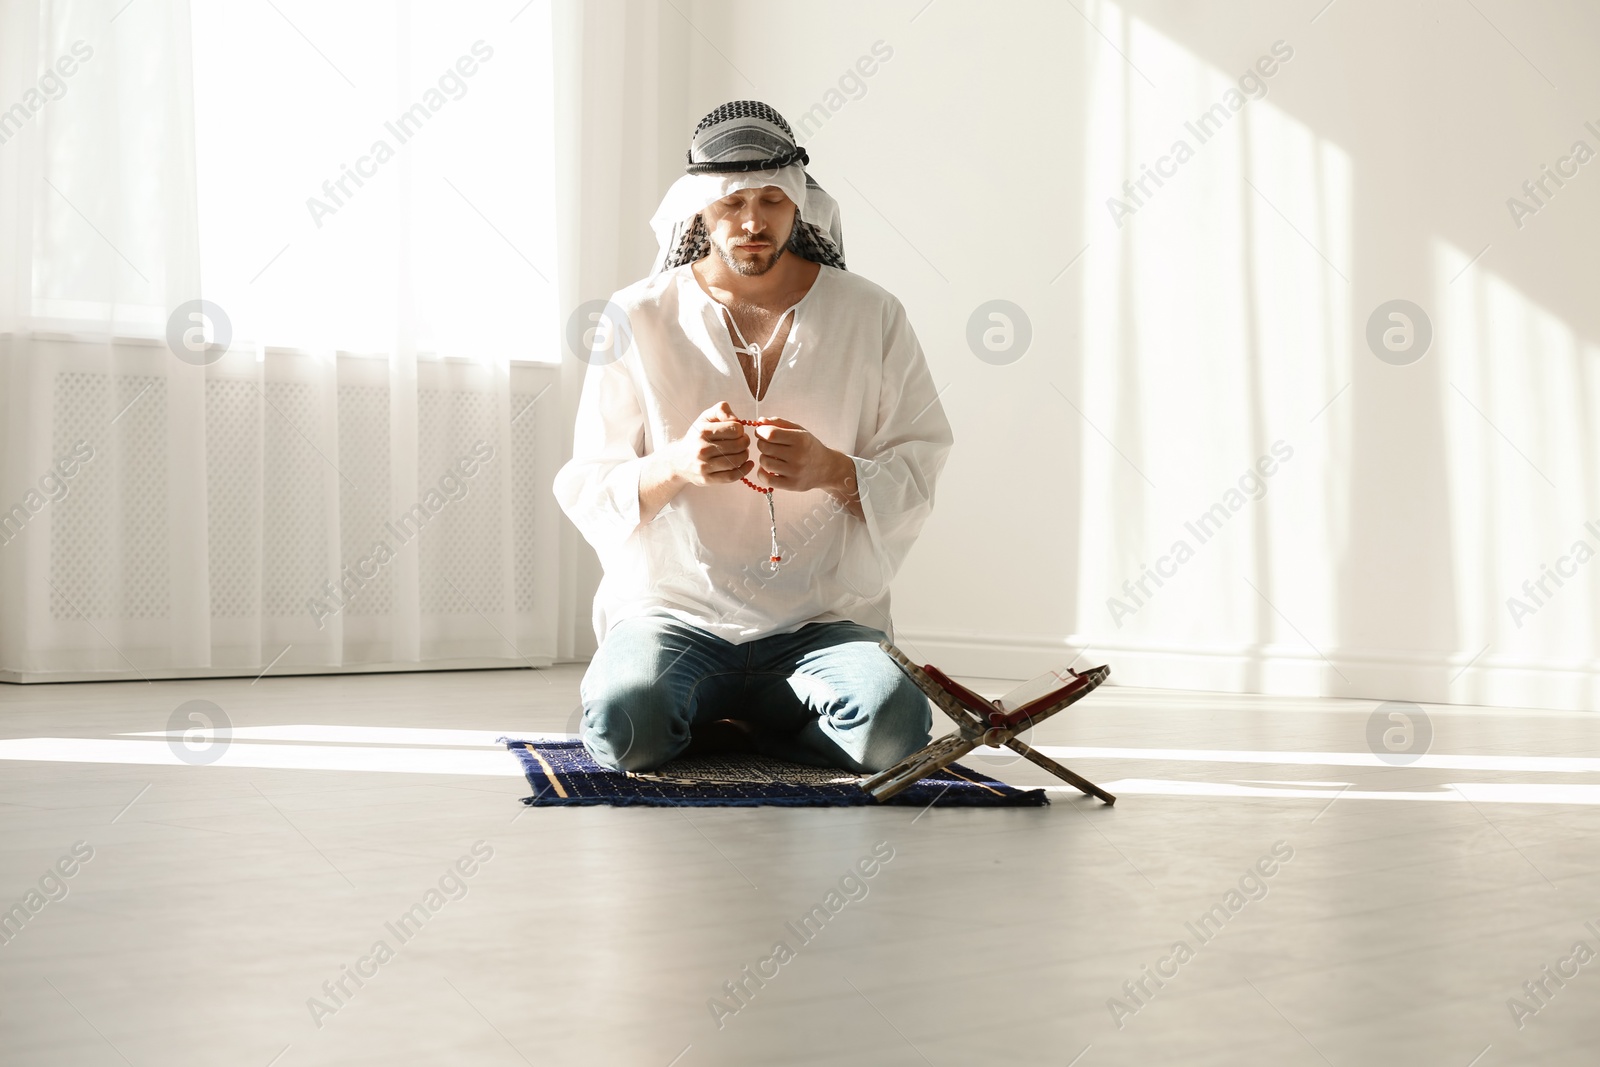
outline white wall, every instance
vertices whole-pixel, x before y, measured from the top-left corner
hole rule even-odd
[[[704,0],[660,9],[661,26],[688,16],[683,142],[698,117],[727,98],[764,98],[796,124],[815,103],[811,172],[841,201],[849,265],[902,298],[926,352],[958,436],[932,520],[894,590],[902,645],[957,672],[1019,678],[1083,654],[1129,685],[1588,708],[1600,690],[1600,559],[1515,621],[1506,602],[1581,539],[1600,550],[1600,316],[1595,238],[1600,232],[1600,160],[1588,164],[1518,228],[1506,201],[1580,140],[1600,152],[1600,78],[1592,61],[1600,8],[1487,0],[1398,6],[1375,0],[1233,3],[1003,3],[956,0],[768,5]],[[1414,301],[1432,322],[1432,347],[1409,366],[1380,362],[1365,340],[1368,315],[1393,298]],[[969,317],[997,297],[1019,305],[1032,327],[1031,347],[1005,366],[981,361],[967,343]],[[1168,179],[1117,225],[1106,203],[1183,138],[1194,151]],[[1229,488],[1278,441],[1293,457],[1272,467],[1262,498],[1227,511]],[[1235,113],[1224,94],[1276,41],[1293,53]],[[1145,597],[1121,591],[1182,540],[1194,551]],[[1227,121],[1204,143],[1183,125],[1220,102]],[[881,40],[893,53],[856,87],[846,73]],[[1185,525],[1219,502],[1228,517],[1204,544]],[[663,189],[683,148],[663,137]],[[1135,609],[1113,618],[1110,596]]]

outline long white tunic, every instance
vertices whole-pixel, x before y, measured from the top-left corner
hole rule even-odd
[[[859,275],[825,265],[794,309],[787,342],[759,405],[750,390],[730,337],[727,312],[703,290],[687,264],[652,276],[614,294],[611,301],[626,314],[632,341],[617,360],[592,360],[582,386],[571,458],[555,476],[553,491],[561,507],[599,554],[605,572],[594,602],[593,622],[598,641],[620,620],[660,610],[736,644],[797,629],[811,621],[853,620],[893,635],[889,586],[932,508],[935,484],[954,439],[920,346],[898,298]],[[854,460],[864,519],[858,519],[824,490],[774,492],[781,560],[775,575],[768,568],[771,534],[765,496],[740,483],[685,487],[650,522],[641,524],[638,491],[643,457],[684,435],[699,413],[723,400],[742,418],[781,417],[798,424]]]

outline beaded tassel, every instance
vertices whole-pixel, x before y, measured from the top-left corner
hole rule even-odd
[[[753,420],[737,419],[741,425],[755,427],[764,424],[759,417],[763,349],[761,345],[745,341],[736,321],[729,312],[729,320],[744,346],[738,350],[752,357],[756,378],[755,396],[757,419]],[[781,561],[778,546],[773,488],[760,486],[744,477],[740,477],[746,486],[765,495],[769,513],[771,536],[771,545],[768,563],[770,572],[776,573],[778,565]],[[775,337],[784,317],[791,313],[792,307],[781,316],[769,339],[769,345]]]
[[[778,552],[778,545],[776,533],[775,507],[773,501],[773,487],[765,487],[757,485],[746,477],[741,477],[741,481],[750,488],[764,494],[766,497],[771,525],[771,554],[769,558],[769,563],[775,565],[781,561],[781,557]],[[738,419],[739,423],[746,426],[754,427],[765,424],[760,420],[750,420]]]

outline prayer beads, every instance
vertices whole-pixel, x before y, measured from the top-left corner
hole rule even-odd
[[[773,487],[765,487],[757,485],[746,477],[741,477],[741,481],[750,488],[765,495],[769,509],[769,516],[772,521],[772,553],[769,557],[769,563],[774,564],[781,562],[781,557],[778,553],[777,546],[775,515],[773,503]],[[745,426],[754,427],[765,424],[763,420],[735,419],[738,423]]]

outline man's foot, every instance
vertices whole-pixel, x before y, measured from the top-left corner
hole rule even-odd
[[[689,745],[680,755],[689,757],[722,754],[752,754],[758,751],[752,726],[742,720],[726,718],[713,721],[692,731]]]

